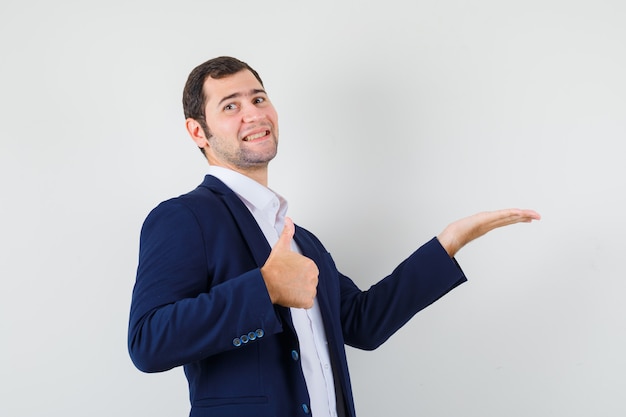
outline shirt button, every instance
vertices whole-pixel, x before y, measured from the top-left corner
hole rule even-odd
[[[291,355],[294,361],[297,361],[299,358],[299,354],[296,350],[292,350]]]

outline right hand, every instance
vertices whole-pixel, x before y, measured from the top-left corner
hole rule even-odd
[[[287,307],[304,308],[312,308],[317,291],[319,270],[312,260],[291,250],[291,244],[295,231],[295,227],[291,218],[286,218],[284,228],[278,241],[272,250],[265,264],[261,269],[261,273],[265,282],[272,303]]]

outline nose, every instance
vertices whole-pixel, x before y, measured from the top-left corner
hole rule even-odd
[[[246,107],[243,112],[243,121],[246,123],[252,123],[264,118],[264,114],[262,110],[251,104],[247,106]]]

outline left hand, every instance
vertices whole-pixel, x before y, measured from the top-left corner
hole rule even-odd
[[[534,220],[540,220],[541,216],[533,210],[512,208],[488,212],[482,212],[456,221],[447,226],[437,237],[440,243],[448,253],[450,257],[454,257],[458,251],[468,243],[475,239],[484,235],[494,229],[497,228],[522,222],[528,223]]]

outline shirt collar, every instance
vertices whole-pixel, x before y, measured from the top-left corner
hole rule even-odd
[[[235,192],[251,211],[264,211],[271,210],[280,218],[284,216],[287,210],[287,202],[283,197],[266,187],[246,176],[230,169],[218,166],[209,166],[208,174],[217,178],[225,184],[234,192]],[[275,207],[273,211],[272,204],[276,202]]]

